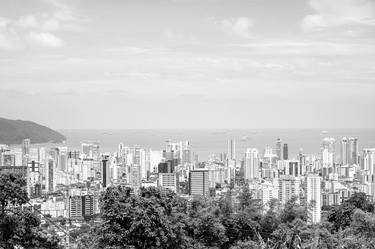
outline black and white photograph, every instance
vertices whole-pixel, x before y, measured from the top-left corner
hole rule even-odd
[[[375,249],[375,0],[0,0],[0,249],[341,249]]]

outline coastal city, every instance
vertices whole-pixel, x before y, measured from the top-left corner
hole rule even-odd
[[[375,167],[375,148],[360,148],[358,139],[351,137],[334,138],[328,137],[321,140],[319,155],[308,155],[299,150],[297,157],[291,157],[287,142],[279,138],[265,148],[248,148],[244,151],[237,151],[235,138],[222,143],[228,149],[217,155],[213,155],[206,161],[200,161],[193,145],[188,141],[167,141],[164,148],[153,150],[119,143],[117,152],[102,152],[100,142],[82,142],[80,150],[73,150],[63,145],[52,147],[33,146],[31,139],[24,139],[21,145],[15,146],[0,145],[0,173],[20,173],[26,180],[27,193],[30,199],[27,205],[38,212],[43,224],[47,226],[52,222],[59,222],[57,227],[49,226],[63,239],[73,231],[88,228],[93,224],[101,222],[100,196],[108,187],[121,186],[128,187],[136,194],[143,188],[153,187],[164,191],[168,190],[189,201],[198,198],[220,199],[231,191],[231,205],[239,205],[238,197],[246,188],[253,198],[260,201],[266,212],[270,204],[275,199],[283,206],[294,197],[298,203],[309,203],[308,223],[312,224],[321,222],[321,214],[324,207],[340,205],[355,193],[362,192],[373,201],[375,197],[375,185],[374,181]]]
[[[31,0],[0,0],[0,249],[375,249],[375,27],[375,0]]]

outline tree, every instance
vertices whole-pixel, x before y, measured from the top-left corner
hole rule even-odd
[[[227,238],[225,232],[225,228],[222,224],[218,218],[211,214],[209,214],[200,218],[198,223],[195,229],[194,238],[206,246],[211,247],[219,247],[224,244],[227,240]]]
[[[337,231],[340,229],[344,229],[349,226],[352,220],[352,216],[354,212],[355,206],[348,202],[345,202],[341,204],[342,205],[332,207],[328,214],[327,219],[327,221],[331,222],[335,231]]]
[[[264,214],[259,222],[260,226],[260,233],[263,238],[263,239],[267,240],[270,236],[277,228],[281,222],[280,215],[281,204],[280,203],[277,199],[273,199],[268,203],[269,208],[265,214]]]
[[[246,208],[251,207],[254,201],[253,196],[253,195],[250,190],[247,184],[242,187],[242,191],[238,197],[239,201],[239,208],[242,210]]]
[[[346,202],[356,207],[357,208],[362,210],[366,212],[374,212],[374,204],[370,203],[369,199],[366,195],[365,193],[361,192],[357,193],[354,193]]]
[[[365,239],[371,239],[375,238],[375,215],[370,213],[367,213],[357,208],[354,212],[353,216],[353,220],[347,232],[355,236],[364,238]],[[374,240],[374,244],[375,246],[375,242]]]
[[[30,210],[22,208],[22,205],[27,203],[29,200],[25,189],[26,183],[25,179],[20,175],[9,173],[7,174],[0,174],[0,201],[1,205],[0,224],[0,248],[11,249],[20,247],[29,249],[38,248],[48,248],[55,249],[60,248],[57,237],[50,235],[40,229],[40,219],[33,213]]]
[[[286,223],[294,221],[296,219],[300,219],[304,221],[307,221],[307,216],[306,207],[302,206],[300,206],[297,202],[297,197],[293,197],[285,204],[284,208],[281,213],[280,218],[282,223]]]
[[[99,230],[99,248],[111,247],[132,246],[135,248],[182,248],[186,247],[187,239],[184,232],[185,224],[179,220],[182,218],[173,210],[181,208],[180,204],[183,203],[176,200],[177,196],[169,192],[163,194],[159,189],[153,188],[142,189],[139,195],[131,194],[131,189],[120,187],[109,187],[101,198],[101,203],[103,215],[102,216],[106,223]]]
[[[261,248],[261,245],[260,244],[253,241],[238,241],[236,244],[229,248],[232,249],[257,249]]]

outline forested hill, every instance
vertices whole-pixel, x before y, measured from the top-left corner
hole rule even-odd
[[[30,121],[16,120],[11,120],[3,118],[0,118],[0,144],[20,144],[24,138],[30,138],[32,143],[45,143],[50,142],[59,143],[66,140],[65,136],[56,131],[49,128]]]

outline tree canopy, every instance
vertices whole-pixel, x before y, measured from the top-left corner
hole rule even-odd
[[[0,224],[0,248],[9,249],[20,248],[35,249],[39,248],[43,249],[55,249],[60,248],[58,238],[48,234],[40,228],[40,221],[39,217],[28,209],[21,206],[28,202],[28,198],[26,188],[26,180],[20,175],[10,173],[8,174],[0,174],[0,201],[1,205]]]
[[[232,205],[232,195],[231,191],[219,199],[199,198],[191,200],[184,199],[171,192],[154,188],[144,188],[137,194],[133,193],[131,189],[122,187],[109,187],[103,194],[101,198],[102,215],[104,223],[91,232],[93,236],[84,235],[81,239],[91,240],[96,237],[95,244],[97,248],[209,248],[213,249],[268,248],[323,248],[327,249],[340,248],[354,248],[353,240],[364,248],[371,248],[374,243],[374,231],[375,217],[373,211],[373,204],[362,194],[356,194],[339,206],[331,207],[328,212],[327,219],[318,224],[310,224],[308,217],[309,207],[304,204],[300,204],[294,197],[283,208],[277,200],[272,200],[265,211],[259,200],[254,199],[251,193],[245,187],[238,197],[239,206]]]

